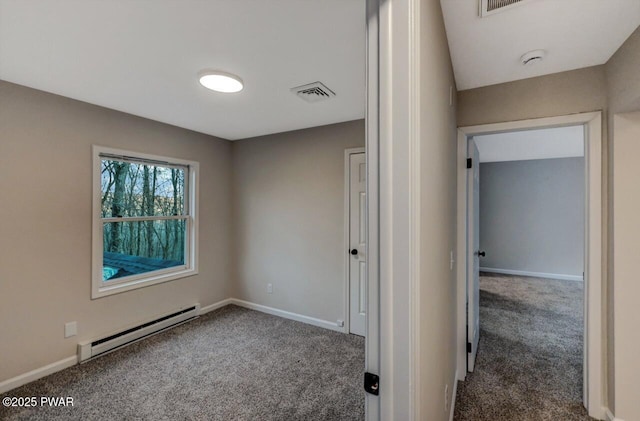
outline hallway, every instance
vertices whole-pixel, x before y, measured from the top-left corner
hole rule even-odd
[[[583,314],[583,283],[574,281],[566,281],[482,273],[480,280],[480,341],[475,371],[467,375],[467,381],[458,383],[454,420],[462,421],[503,420],[507,421],[572,420],[591,420],[582,404]]]

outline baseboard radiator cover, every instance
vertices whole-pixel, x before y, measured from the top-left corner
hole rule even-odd
[[[160,332],[164,331],[198,317],[200,310],[200,304],[195,304],[184,309],[159,317],[155,319],[96,340],[84,342],[78,344],[78,362],[82,363],[115,350]]]

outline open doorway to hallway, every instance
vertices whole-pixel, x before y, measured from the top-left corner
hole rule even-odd
[[[468,325],[468,337],[472,348],[468,355],[468,378],[459,388],[455,414],[457,420],[514,419],[571,419],[588,416],[583,406],[583,290],[585,213],[584,126],[573,126],[475,136],[469,140],[470,163],[468,188],[469,200],[468,241],[472,262],[468,266],[471,279],[469,296],[477,299],[468,306],[476,313],[469,318],[476,322]]]
[[[458,266],[458,377],[460,381],[455,419],[586,419],[590,416],[599,417],[602,405],[601,284],[600,270],[601,252],[600,224],[601,218],[601,113],[584,114],[460,128],[458,147],[458,253],[461,257]]]

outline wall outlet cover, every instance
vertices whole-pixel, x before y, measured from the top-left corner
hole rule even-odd
[[[77,323],[78,322],[74,321],[73,322],[69,322],[65,324],[65,338],[76,336],[77,332]]]

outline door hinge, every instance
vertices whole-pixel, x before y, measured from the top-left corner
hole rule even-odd
[[[471,353],[472,351],[472,343],[468,342],[467,343],[467,353]]]
[[[365,372],[364,377],[364,388],[366,392],[375,395],[379,395],[379,376],[371,373]]]
[[[468,169],[472,168],[472,158],[467,158],[466,168]]]

